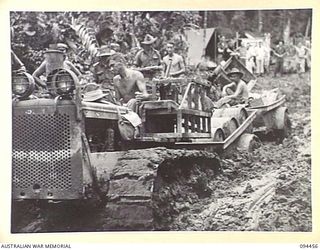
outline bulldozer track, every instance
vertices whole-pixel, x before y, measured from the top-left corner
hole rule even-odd
[[[108,191],[103,197],[95,198],[77,203],[66,202],[37,204],[30,204],[34,213],[23,220],[18,216],[24,216],[25,201],[18,206],[14,205],[14,213],[17,218],[13,220],[12,232],[50,232],[73,231],[115,231],[128,230],[132,231],[143,230],[163,230],[169,225],[177,211],[175,204],[176,199],[184,199],[189,200],[200,197],[208,191],[206,178],[213,178],[220,169],[220,161],[217,155],[206,151],[158,148],[138,150],[130,150],[122,154],[115,165],[108,181]],[[182,189],[185,195],[180,194]]]
[[[103,230],[155,230],[163,228],[163,224],[169,223],[167,215],[174,212],[174,198],[180,197],[179,190],[186,182],[193,178],[193,193],[197,193],[201,196],[201,192],[206,190],[205,184],[198,184],[194,179],[201,179],[204,172],[212,170],[211,173],[213,176],[220,167],[220,162],[216,154],[203,151],[191,150],[177,150],[162,148],[154,148],[156,149],[135,150],[131,150],[121,157],[114,168],[110,179],[105,210],[103,226]],[[162,222],[164,216],[167,223]]]

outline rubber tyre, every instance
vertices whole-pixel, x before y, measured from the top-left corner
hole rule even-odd
[[[238,144],[238,148],[239,150],[251,152],[257,148],[259,148],[261,144],[261,142],[259,138],[255,135],[254,134],[244,133],[244,135],[243,133],[239,139]]]

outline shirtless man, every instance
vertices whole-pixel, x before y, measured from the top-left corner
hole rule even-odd
[[[232,82],[224,86],[222,90],[222,94],[223,98],[222,98],[218,101],[216,106],[220,107],[228,102],[231,106],[230,102],[235,104],[244,102],[248,99],[249,95],[249,91],[247,86],[245,82],[241,79],[243,75],[244,74],[237,69],[238,68],[233,68],[227,75]]]
[[[185,71],[185,65],[182,56],[178,55],[179,54],[174,53],[174,47],[172,43],[168,43],[166,47],[166,48],[168,55],[167,55],[163,58],[163,62],[165,66],[164,73],[165,77],[178,77],[182,75]]]
[[[232,82],[231,83],[224,86],[222,90],[222,94],[223,96],[227,96],[231,98],[239,98],[237,97],[244,98],[248,98],[249,94],[249,92],[246,83],[242,80],[240,79],[243,77],[243,73],[238,70],[237,68],[233,68],[227,75]]]
[[[137,101],[148,100],[151,96],[147,91],[144,77],[142,73],[136,70],[133,70],[126,67],[123,61],[116,61],[110,60],[109,64],[112,69],[116,75],[113,79],[114,86],[115,90],[116,100],[123,104],[132,110],[136,112],[136,107]]]

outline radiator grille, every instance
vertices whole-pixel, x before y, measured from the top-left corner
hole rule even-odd
[[[12,157],[13,169],[13,185],[17,188],[27,188],[36,185],[43,188],[67,189],[71,187],[71,172],[70,119],[68,114],[33,114],[29,115],[15,115],[13,118],[13,153]]]

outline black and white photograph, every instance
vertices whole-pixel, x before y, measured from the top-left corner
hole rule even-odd
[[[10,11],[11,81],[12,117],[11,182],[11,234],[33,233],[173,231],[245,232],[312,232],[314,228],[311,157],[311,61],[313,19],[313,8],[263,9],[215,9],[186,10],[82,11]]]

